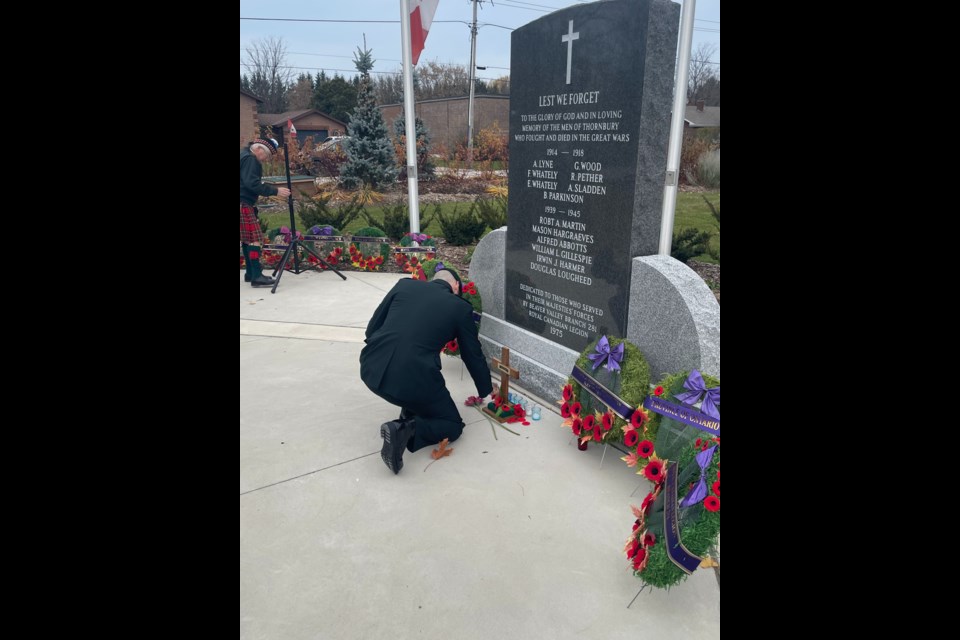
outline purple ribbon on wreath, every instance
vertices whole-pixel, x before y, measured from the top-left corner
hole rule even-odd
[[[435,272],[438,272],[442,270],[447,269],[446,268],[443,262],[438,262],[435,268]]]
[[[333,235],[333,227],[329,226],[320,227],[319,225],[314,225],[316,226],[311,227],[310,232],[313,235],[321,235],[328,236]]]
[[[595,347],[596,353],[587,355],[589,359],[594,362],[592,369],[595,370],[606,360],[608,371],[620,370],[620,362],[622,361],[624,352],[624,343],[622,342],[612,349],[611,348],[607,337],[603,335]]]
[[[409,233],[410,240],[416,242],[420,243],[424,242],[430,238],[427,234],[417,233]]]
[[[701,452],[696,455],[696,460],[700,468],[700,478],[697,484],[685,497],[680,503],[681,508],[692,506],[704,500],[708,493],[705,474],[710,464],[714,452],[717,447],[715,445]]]
[[[702,406],[700,410],[711,417],[720,420],[720,415],[719,408],[721,400],[720,386],[707,389],[702,376],[698,370],[694,369],[683,384],[683,387],[689,390],[676,396],[677,400],[688,405],[692,406],[703,396]]]

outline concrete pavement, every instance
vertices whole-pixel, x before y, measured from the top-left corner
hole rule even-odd
[[[400,275],[346,272],[346,282],[331,273],[285,274],[276,293],[246,285],[240,272],[240,637],[246,639],[374,639],[597,638],[714,639],[720,636],[720,592],[714,571],[701,569],[671,592],[647,590],[627,609],[642,584],[630,572],[622,549],[633,522],[630,505],[639,504],[650,486],[609,449],[601,466],[602,448],[579,452],[555,410],[555,398],[542,399],[543,419],[528,426],[509,425],[519,436],[498,428],[495,439],[490,423],[475,409],[460,405],[466,427],[451,456],[430,465],[430,448],[404,455],[404,469],[396,476],[380,460],[379,424],[396,417],[398,410],[369,392],[359,379],[359,355],[368,318]],[[460,360],[443,356],[444,377],[457,402],[477,392]],[[522,381],[511,386],[524,395]]]

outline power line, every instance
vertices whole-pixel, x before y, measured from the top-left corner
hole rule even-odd
[[[400,20],[366,20],[344,19],[315,19],[293,18],[274,18],[252,17],[242,17],[241,15],[240,20],[263,21],[309,22],[334,23],[372,23],[399,24]],[[434,20],[432,24],[443,23],[456,23],[469,25],[467,21],[453,20]]]

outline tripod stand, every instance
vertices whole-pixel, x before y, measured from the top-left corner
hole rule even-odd
[[[298,249],[302,249],[311,255],[344,280],[347,278],[334,266],[324,259],[297,237],[293,205],[292,190],[288,151],[288,147],[284,137],[283,125],[273,127],[279,134],[284,150],[284,155],[287,184],[287,188],[292,192],[288,199],[288,206],[290,221],[290,228],[291,236],[287,247],[278,265],[273,272],[275,281],[270,293],[275,293],[279,284],[290,256],[293,255],[294,265],[293,273],[299,274],[312,269],[321,270],[316,266],[306,266],[302,268]]]

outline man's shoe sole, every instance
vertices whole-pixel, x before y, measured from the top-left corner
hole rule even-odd
[[[393,444],[399,437],[399,430],[396,422],[389,422],[381,425],[381,436],[384,442],[381,452],[381,457],[386,466],[397,475],[403,466],[402,455],[402,446],[400,449],[400,455],[395,457]]]

